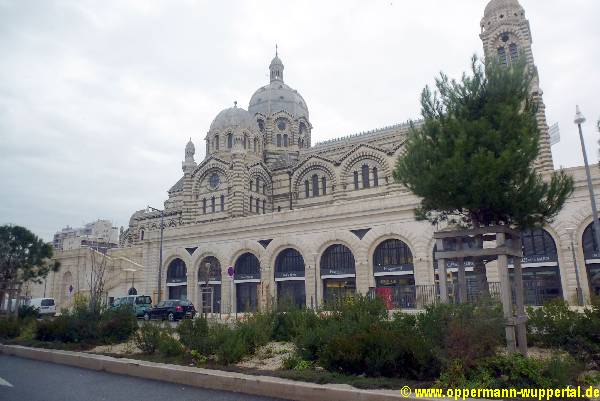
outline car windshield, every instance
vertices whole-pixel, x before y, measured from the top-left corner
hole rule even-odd
[[[166,302],[164,301],[159,302],[156,306],[158,307],[162,307],[166,306]]]
[[[136,299],[136,304],[151,304],[152,302],[150,297],[148,296],[138,296]]]
[[[55,305],[54,299],[43,299],[41,302],[41,306],[51,306]]]

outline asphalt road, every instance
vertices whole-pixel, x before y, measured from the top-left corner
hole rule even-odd
[[[155,401],[200,401],[204,400],[217,401],[278,401],[271,398],[243,395],[231,392],[208,390],[193,387],[131,377],[26,359],[10,356],[0,355],[0,400],[5,401]]]

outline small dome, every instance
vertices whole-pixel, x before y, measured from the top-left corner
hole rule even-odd
[[[185,150],[186,155],[189,154],[194,155],[195,153],[195,147],[191,139],[191,137],[187,144]]]
[[[280,58],[276,55],[272,60],[270,64],[270,67],[277,66],[283,66],[283,64]]]
[[[486,7],[484,12],[484,16],[486,18],[495,16],[498,12],[505,10],[517,10],[521,12],[523,9],[518,0],[491,0]]]
[[[296,117],[302,117],[309,118],[309,113],[306,103],[301,95],[296,91],[281,81],[274,81],[269,84],[258,89],[253,95],[250,101],[248,109],[251,114],[261,113],[265,115],[269,115],[281,111],[285,111]]]
[[[240,108],[236,106],[221,111],[214,119],[210,127],[210,131],[222,131],[233,128],[242,130],[246,129],[250,131],[252,130],[255,124],[251,114],[243,108]]]

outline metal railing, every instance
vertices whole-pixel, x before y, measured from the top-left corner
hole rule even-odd
[[[391,287],[375,288],[371,288],[368,293],[369,298],[377,296],[382,298],[388,309],[422,309],[429,305],[439,302],[439,289],[437,284],[429,285],[403,285]],[[552,299],[558,298],[562,298],[562,293],[560,283],[546,280],[523,280],[524,292],[524,304],[532,306],[540,306]],[[500,299],[501,293],[500,282],[488,282],[488,291],[484,291],[471,283],[467,287],[467,302],[471,303],[475,303],[480,301],[486,297],[490,297],[494,299]],[[458,294],[459,290],[457,283],[448,283],[449,302],[454,303],[458,302],[459,298]],[[512,297],[513,303],[517,303],[514,286],[512,289]]]

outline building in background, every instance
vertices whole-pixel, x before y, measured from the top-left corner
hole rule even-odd
[[[83,246],[99,249],[110,249],[118,246],[119,240],[119,232],[117,228],[113,226],[112,222],[108,220],[99,220],[86,224],[80,228],[73,228],[68,226],[57,232],[54,236],[52,244],[56,251],[64,251],[77,249]]]
[[[420,200],[392,178],[396,159],[402,154],[410,124],[394,125],[315,144],[311,140],[312,125],[306,100],[284,81],[284,64],[277,53],[269,65],[269,82],[254,92],[246,110],[236,104],[218,113],[206,133],[206,158],[196,163],[194,143],[190,140],[185,147],[181,178],[169,189],[163,212],[142,210],[135,212],[119,239],[121,247],[107,251],[118,273],[108,290],[108,296],[122,296],[134,284],[139,294],[186,299],[200,305],[205,293],[211,295],[213,311],[228,313],[252,311],[273,301],[312,307],[356,293],[376,292],[385,296],[392,308],[418,308],[436,299],[438,279],[434,257],[433,226],[414,217]],[[539,304],[556,297],[575,303],[578,285],[587,299],[600,292],[600,251],[592,236],[590,205],[583,166],[565,170],[574,178],[575,190],[553,223],[523,233],[525,297],[528,304]],[[537,117],[540,133],[540,153],[535,166],[545,177],[553,171],[551,145],[537,69],[533,59],[531,30],[523,9],[517,0],[491,0],[485,8],[480,34],[486,58],[495,58],[506,66],[522,57],[535,74],[530,92],[539,105]],[[69,289],[82,287],[87,264],[79,251],[67,248],[72,229],[65,229],[57,257],[64,266],[50,277],[57,300],[69,300]],[[490,284],[499,281],[493,261],[486,270]],[[456,280],[456,261],[447,261],[448,280]],[[472,264],[466,264],[470,288],[474,285]],[[600,174],[594,169],[593,186],[600,188]],[[165,230],[161,236],[161,219]]]

